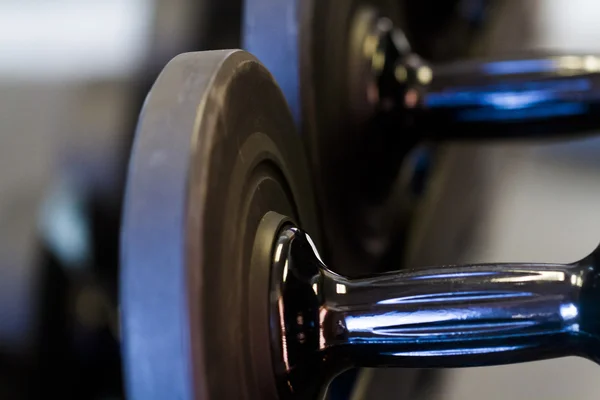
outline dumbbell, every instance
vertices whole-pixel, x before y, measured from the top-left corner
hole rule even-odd
[[[404,258],[402,240],[406,237],[415,209],[427,191],[410,192],[413,187],[420,188],[435,164],[438,144],[458,140],[556,140],[580,137],[598,125],[598,58],[593,55],[521,54],[516,57],[469,61],[429,61],[419,54],[432,55],[415,35],[413,20],[404,35],[403,17],[411,19],[413,14],[403,14],[398,2],[374,1],[340,1],[287,3],[267,8],[268,0],[254,0],[246,10],[244,48],[258,57],[273,74],[281,86],[308,152],[318,203],[319,217],[323,224],[324,254],[343,272],[354,276],[374,271],[385,271],[390,262]],[[408,1],[408,12],[417,6]],[[417,170],[416,178],[409,178]]]
[[[251,54],[236,50],[180,54],[164,68],[149,94],[140,117],[129,170],[121,240],[121,330],[127,398],[234,399],[313,399],[322,395],[333,377],[350,367],[448,367],[504,364],[570,355],[597,359],[599,278],[597,251],[573,264],[500,264],[438,267],[351,278],[336,273],[344,268],[331,262],[329,269],[317,249],[323,246],[321,222],[317,215],[309,167],[283,94],[266,68]]]
[[[378,114],[390,114],[388,118],[397,130],[403,130],[415,140],[492,139],[497,138],[545,138],[560,135],[572,137],[598,128],[600,120],[598,116],[600,92],[599,87],[600,57],[593,55],[526,55],[520,58],[456,61],[444,64],[430,64],[413,52],[402,30],[395,28],[388,18],[372,18],[372,27],[366,31],[362,47],[362,65],[356,69],[366,77],[354,79],[363,85],[356,85],[363,93],[363,101],[356,100],[356,111],[366,108],[368,117]]]

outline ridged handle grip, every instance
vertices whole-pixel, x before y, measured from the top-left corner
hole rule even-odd
[[[328,346],[344,347],[355,364],[363,366],[449,367],[477,365],[491,365],[563,356],[578,352],[579,336],[586,335],[582,312],[584,297],[583,285],[594,272],[583,264],[491,264],[481,265],[454,266],[391,274],[355,280],[347,280],[324,270],[325,306],[329,311],[330,331]]]
[[[281,233],[276,243],[274,254],[271,297],[272,301],[272,341],[284,385],[296,393],[315,393],[336,374],[350,367],[387,367],[432,368],[498,365],[576,355],[600,362],[600,259],[598,250],[580,261],[572,264],[546,264],[514,263],[448,266],[382,274],[356,279],[350,279],[334,273],[324,265],[308,235],[297,228],[289,227]]]

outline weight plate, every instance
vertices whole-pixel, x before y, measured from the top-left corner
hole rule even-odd
[[[179,55],[164,68],[149,94],[140,117],[128,177],[121,246],[121,310],[124,369],[128,399],[273,399],[272,373],[264,359],[270,360],[267,349],[256,357],[258,346],[268,346],[268,334],[255,343],[251,305],[262,302],[266,320],[268,291],[262,297],[251,293],[249,280],[270,267],[270,254],[259,264],[252,252],[259,223],[270,210],[291,217],[311,232],[318,234],[308,170],[290,113],[280,90],[267,70],[252,56],[242,51],[214,51]]]
[[[245,48],[257,56],[273,73],[284,92],[309,152],[316,186],[325,242],[324,253],[329,263],[345,274],[372,272],[382,258],[382,251],[373,251],[373,236],[388,236],[404,218],[399,212],[403,199],[391,200],[399,192],[391,190],[398,169],[381,161],[393,160],[396,167],[403,154],[396,149],[383,143],[365,126],[356,126],[351,118],[355,113],[349,101],[351,90],[356,89],[349,72],[350,53],[362,44],[354,43],[357,20],[368,9],[375,9],[379,15],[388,17],[398,26],[402,26],[402,2],[395,0],[342,0],[302,1],[246,0],[243,35]],[[366,192],[373,192],[373,188],[363,186],[365,182],[371,183],[376,180],[386,187],[377,202],[365,197]],[[387,153],[373,156],[380,148]],[[381,234],[383,223],[385,232]]]
[[[322,223],[332,265],[344,265],[343,273],[350,275],[366,273],[381,269],[380,262],[388,248],[389,235],[393,230],[406,228],[402,214],[406,193],[392,190],[398,173],[399,161],[403,158],[402,149],[395,143],[402,133],[392,138],[366,121],[358,121],[353,117],[358,113],[352,102],[352,91],[362,88],[361,83],[354,80],[349,67],[354,61],[355,53],[362,53],[364,34],[357,33],[365,17],[372,13],[388,18],[397,26],[402,26],[401,2],[394,0],[364,0],[338,1],[330,0],[327,7],[322,6],[315,9],[311,24],[312,44],[304,50],[306,75],[314,78],[306,88],[306,136],[314,168],[320,178],[316,182],[323,218]]]

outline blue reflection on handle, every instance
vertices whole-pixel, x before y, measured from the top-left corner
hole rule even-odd
[[[493,75],[506,75],[532,73],[551,72],[556,69],[555,61],[550,59],[535,59],[531,60],[524,60],[504,61],[492,62],[484,64],[482,68],[486,74]]]
[[[588,109],[587,105],[579,103],[564,103],[560,104],[551,104],[532,108],[514,109],[504,109],[486,108],[467,110],[459,114],[457,119],[461,121],[466,121],[475,122],[479,121],[504,120],[504,121],[546,118],[551,117],[580,115],[586,113]]]
[[[533,117],[543,117],[552,116],[551,112],[556,111],[559,115],[570,115],[585,112],[586,108],[577,109],[571,105],[578,103],[566,98],[567,93],[571,97],[580,92],[589,92],[592,83],[587,79],[562,79],[546,81],[512,83],[508,82],[480,87],[464,87],[442,92],[435,92],[427,94],[424,105],[429,108],[453,108],[457,109],[469,107],[477,107],[486,110],[509,110],[509,113],[494,113],[490,114],[490,119],[509,119]],[[547,104],[559,105],[568,104],[568,106],[548,109],[547,112],[525,113],[515,113],[515,117],[511,117],[513,110],[519,110],[538,107]],[[475,115],[468,113],[460,119],[465,120],[483,120],[488,118],[477,109]]]
[[[511,110],[527,108],[545,102],[553,100],[555,96],[551,93],[546,91],[527,91],[525,92],[507,92],[485,93],[481,96],[481,103],[484,105],[489,105],[499,109]]]

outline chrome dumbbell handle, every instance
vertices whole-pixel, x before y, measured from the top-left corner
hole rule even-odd
[[[367,89],[373,102],[379,105],[380,115],[392,114],[396,129],[412,129],[416,139],[433,139],[440,140],[462,138],[476,139],[501,138],[544,137],[559,135],[570,136],[600,129],[600,57],[592,55],[559,55],[527,56],[522,58],[460,61],[442,65],[431,65],[411,51],[408,43],[401,32],[384,19],[376,24],[375,34],[364,41],[377,43],[367,60],[374,78],[371,82],[377,89]]]
[[[600,351],[600,278],[595,254],[573,264],[498,264],[451,266],[384,274],[358,279],[347,279],[327,269],[321,261],[308,235],[292,226],[281,232],[274,251],[274,271],[271,293],[275,348],[286,385],[297,391],[311,390],[312,384],[331,378],[344,369],[352,367],[451,367],[496,365],[575,355],[596,360]]]
[[[510,138],[563,135],[568,136],[589,132],[600,129],[600,58],[593,56],[558,56],[508,60],[501,60],[482,62],[463,62],[433,68],[431,81],[423,99],[423,108],[416,111],[416,126],[421,136],[442,139],[446,137],[487,138],[501,137]]]

